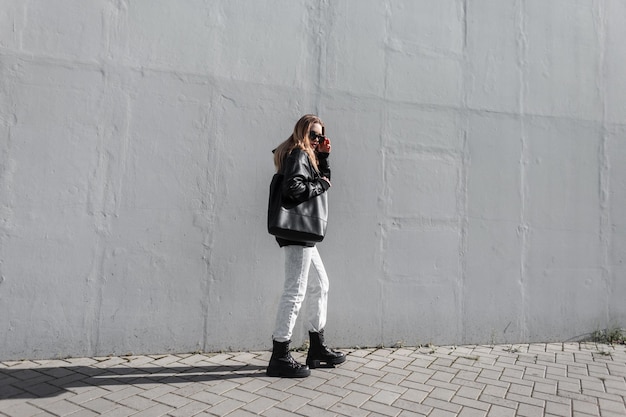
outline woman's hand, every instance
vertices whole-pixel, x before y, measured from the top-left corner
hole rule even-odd
[[[326,153],[330,153],[331,151],[331,143],[329,138],[327,137],[326,137],[318,144],[317,149],[318,152]]]

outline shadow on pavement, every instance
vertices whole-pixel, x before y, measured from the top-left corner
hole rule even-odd
[[[254,378],[265,376],[265,367],[256,365],[216,365],[214,366],[180,367],[117,367],[101,368],[90,366],[43,367],[24,369],[0,369],[0,399],[41,398],[57,396],[67,391],[76,391],[90,386],[95,387],[124,385],[167,384],[182,384],[186,383],[219,381],[242,378]]]

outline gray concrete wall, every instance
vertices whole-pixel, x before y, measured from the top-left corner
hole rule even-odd
[[[288,136],[299,116],[311,112],[322,116],[333,141],[330,233],[319,247],[331,278],[328,337],[334,346],[496,343],[571,340],[601,328],[626,325],[626,95],[625,2],[618,0],[336,0],[233,1],[229,0],[0,0],[0,359],[39,358],[93,355],[257,349],[268,349],[282,278],[282,253],[265,229],[267,193],[273,169],[270,150]],[[302,343],[305,332],[298,326],[294,344]]]

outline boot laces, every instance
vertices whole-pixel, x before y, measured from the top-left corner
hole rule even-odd
[[[296,369],[297,369],[303,366],[295,360],[291,355],[289,352],[285,357],[281,359],[283,361],[287,363],[291,368]]]

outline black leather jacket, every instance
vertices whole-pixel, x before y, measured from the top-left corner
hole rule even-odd
[[[322,193],[327,191],[330,186],[329,183],[320,178],[325,177],[330,180],[331,176],[331,172],[328,160],[329,154],[317,152],[319,173],[315,170],[312,164],[307,153],[297,147],[286,157],[281,170],[284,176],[282,193],[283,191],[283,196],[287,196],[295,201],[300,202],[306,201]],[[281,247],[289,245],[314,246],[314,243],[297,242],[276,238],[277,242]]]

